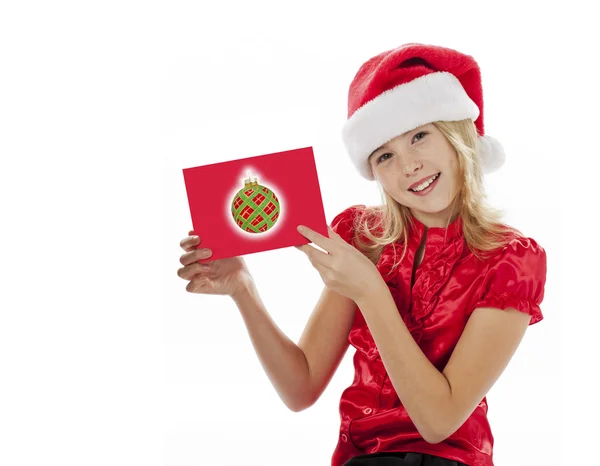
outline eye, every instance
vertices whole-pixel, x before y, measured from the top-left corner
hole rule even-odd
[[[417,141],[422,139],[424,138],[426,134],[429,134],[426,132],[422,131],[418,133],[413,137],[413,141],[418,137],[416,136],[422,135],[423,137],[417,139]]]
[[[385,156],[390,156],[393,154],[389,153],[385,153],[383,154],[377,158],[377,164],[378,164],[388,159],[388,158],[390,158]]]

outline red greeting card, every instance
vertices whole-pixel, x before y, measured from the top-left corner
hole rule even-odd
[[[312,147],[298,149],[183,169],[183,173],[194,231],[201,239],[201,246],[212,250],[211,260],[243,255],[308,243],[307,239],[297,232],[297,225],[304,225],[327,237],[327,226]]]

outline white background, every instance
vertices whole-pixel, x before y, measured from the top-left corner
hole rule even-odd
[[[453,47],[476,57],[483,71],[486,132],[501,141],[508,155],[505,167],[485,180],[491,203],[506,210],[506,220],[537,240],[548,252],[548,273],[543,322],[531,327],[511,364],[489,394],[489,415],[496,440],[496,466],[597,464],[597,383],[598,268],[597,189],[598,180],[597,67],[592,42],[599,42],[592,14],[575,1],[551,7],[545,2],[184,2],[180,1],[20,2],[0,6],[0,265],[0,465],[38,465],[328,465],[338,434],[338,400],[353,376],[350,350],[332,382],[316,406],[296,414],[285,409],[261,368],[237,310],[228,298],[189,294],[178,275],[181,240],[192,227],[181,169],[186,167],[308,146],[314,147],[327,221],[352,203],[378,204],[377,186],[358,177],[344,151],[339,133],[345,120],[347,88],[358,67],[371,56],[409,41]],[[322,288],[320,277],[302,253],[291,247],[246,257],[270,314],[289,337],[298,339]]]

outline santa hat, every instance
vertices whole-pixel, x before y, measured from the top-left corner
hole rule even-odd
[[[375,180],[367,159],[373,151],[397,136],[425,124],[437,121],[452,121],[472,118],[478,133],[478,152],[484,173],[493,172],[503,165],[505,157],[501,143],[484,134],[483,111],[483,101],[480,68],[472,57],[451,49],[430,45],[410,43],[382,53],[370,59],[362,65],[350,85],[348,97],[348,119],[343,128],[342,135],[343,141],[353,163],[364,178]]]

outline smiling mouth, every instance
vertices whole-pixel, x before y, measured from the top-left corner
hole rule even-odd
[[[440,176],[441,172],[433,176],[428,180],[420,184],[420,185],[413,189],[414,188],[409,188],[409,191],[414,192],[420,192],[426,189]]]

